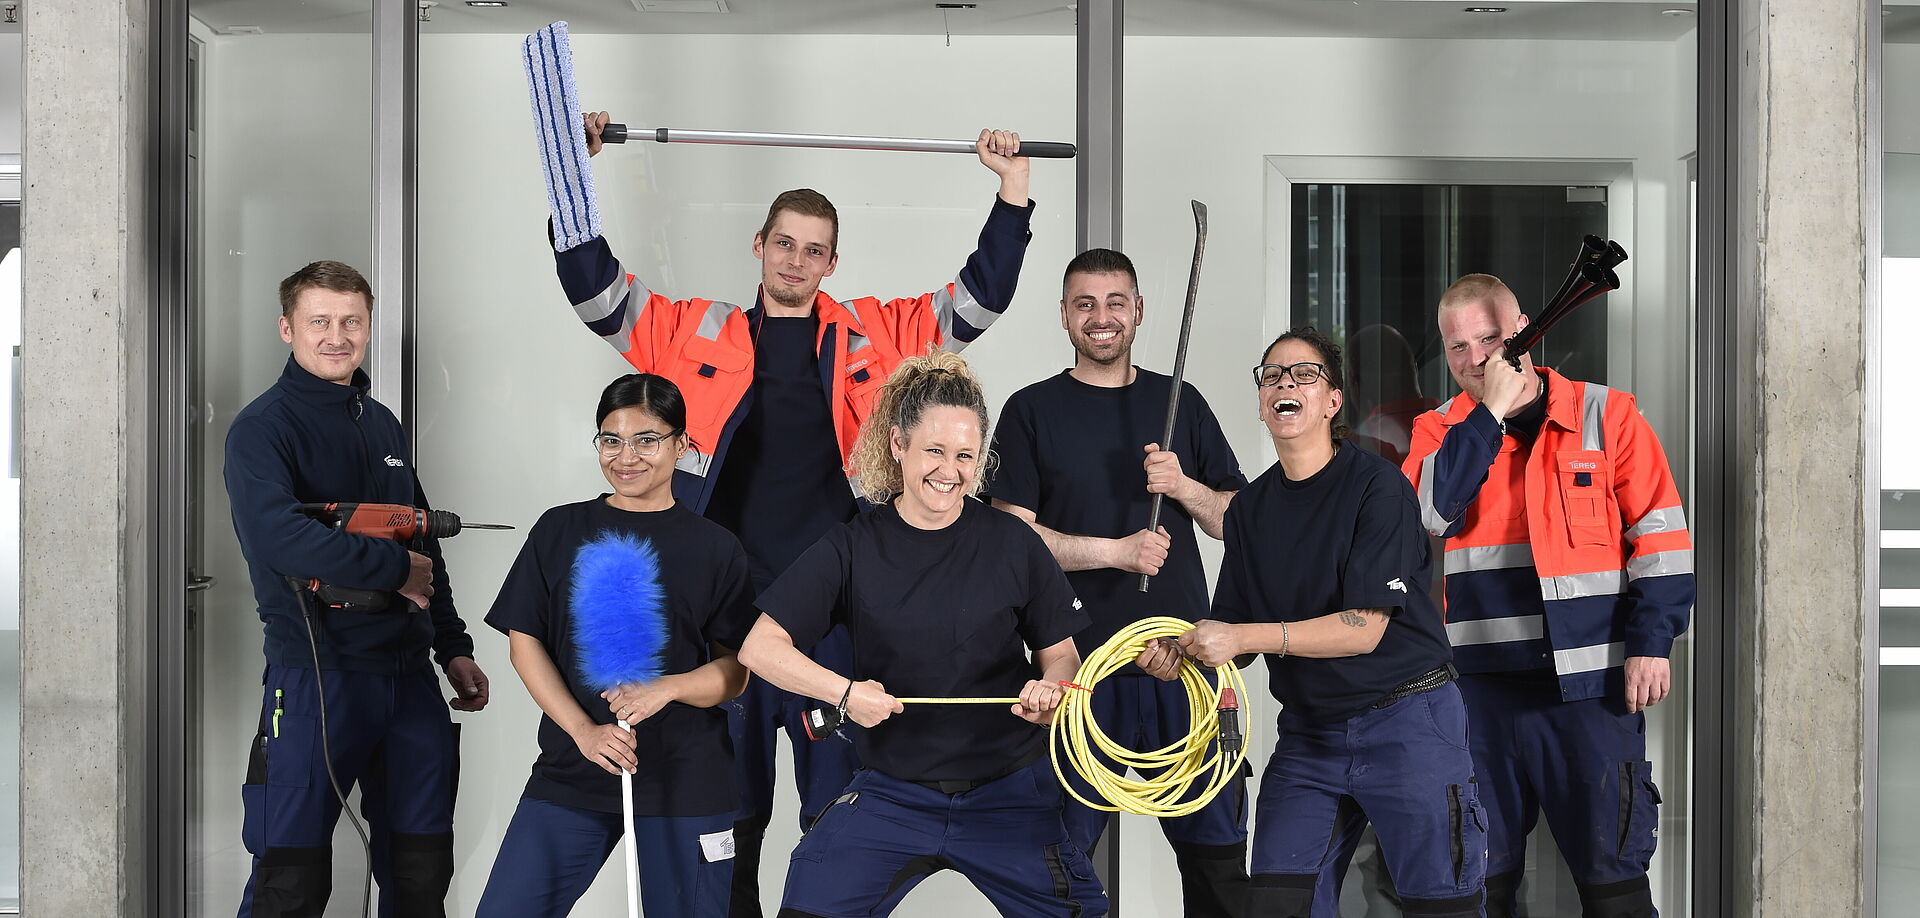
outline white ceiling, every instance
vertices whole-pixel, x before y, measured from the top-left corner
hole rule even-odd
[[[1360,37],[1676,40],[1694,26],[1694,15],[1663,15],[1662,9],[1692,10],[1697,4],[1680,0],[1124,0],[1126,31],[1135,35],[1351,36]],[[528,33],[556,19],[569,20],[573,31],[606,33],[759,34],[798,33],[952,35],[1071,35],[1076,24],[1072,0],[976,0],[976,9],[940,12],[931,0],[728,0],[726,14],[641,13],[632,0],[512,0],[506,9],[471,9],[461,0],[439,0],[423,29],[426,33]],[[217,31],[235,26],[257,26],[271,33],[368,31],[373,0],[191,0],[192,14]],[[1508,8],[1504,14],[1466,13],[1463,8],[1482,3]]]

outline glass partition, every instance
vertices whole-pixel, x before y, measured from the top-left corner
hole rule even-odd
[[[1250,478],[1274,461],[1243,376],[1261,344],[1293,325],[1314,323],[1352,353],[1358,386],[1347,397],[1369,414],[1348,418],[1386,454],[1398,449],[1413,409],[1457,392],[1437,347],[1434,312],[1439,294],[1460,274],[1485,271],[1507,280],[1531,315],[1557,287],[1586,232],[1618,239],[1633,256],[1619,271],[1624,286],[1556,329],[1536,357],[1574,375],[1632,392],[1663,443],[1683,492],[1690,480],[1691,360],[1688,157],[1693,152],[1696,42],[1691,4],[1533,4],[1475,12],[1458,3],[1257,4],[1130,0],[1126,5],[1126,247],[1141,264],[1148,303],[1179,304],[1191,245],[1186,199],[1209,204],[1211,230],[1191,353],[1187,375],[1214,407]],[[1674,647],[1674,693],[1648,716],[1649,756],[1664,800],[1651,882],[1662,915],[1691,914],[1690,636]],[[1526,914],[1579,914],[1578,897],[1543,828],[1535,832],[1521,891]],[[1392,885],[1364,844],[1341,898],[1343,916],[1397,914]],[[1144,325],[1136,353],[1143,367],[1171,367],[1177,323]],[[1168,915],[1179,910],[1179,883],[1165,872],[1150,879],[1151,908]],[[1165,850],[1150,824],[1129,819],[1128,854]],[[1269,720],[1248,737],[1255,761],[1265,762],[1275,738]],[[1202,540],[1211,565],[1219,543]]]
[[[450,910],[469,912],[479,898],[535,755],[539,711],[508,664],[505,639],[480,622],[530,526],[547,507],[592,497],[607,490],[587,443],[600,390],[631,367],[577,319],[557,282],[519,52],[521,36],[545,23],[538,12],[497,20],[435,13],[421,36],[418,365],[419,468],[435,504],[474,518],[517,524],[521,533],[464,535],[446,545],[454,589],[495,689],[489,710],[465,720],[456,877]],[[632,127],[973,138],[983,126],[1017,130],[1028,140],[1074,139],[1074,45],[1071,16],[1001,17],[988,29],[963,10],[946,17],[882,11],[796,17],[779,4],[738,4],[726,16],[660,16],[574,21],[572,43],[581,104]],[[701,297],[752,305],[761,269],[750,248],[772,199],[783,190],[810,186],[834,202],[840,218],[839,264],[821,288],[837,298],[915,296],[950,282],[974,247],[998,180],[971,155],[631,143],[609,147],[591,162],[606,238],[627,271],[670,298]],[[984,380],[994,411],[1011,392],[1064,365],[1070,353],[1058,323],[1059,276],[1074,247],[1076,202],[1072,161],[1043,159],[1032,164],[1033,233],[1015,303],[966,354]],[[776,802],[759,875],[765,914],[776,912],[791,848],[800,834],[785,740],[777,751]],[[951,917],[989,913],[987,901],[955,873],[943,871],[913,891],[901,913]],[[576,908],[578,914],[618,912],[625,898],[616,858]]]
[[[1208,202],[1212,226],[1187,378],[1208,396],[1249,476],[1273,460],[1242,383],[1256,344],[1301,321],[1320,324],[1358,354],[1394,350],[1366,330],[1392,328],[1407,347],[1418,399],[1444,399],[1454,390],[1432,346],[1432,300],[1454,274],[1485,270],[1510,279],[1526,303],[1556,282],[1584,232],[1607,234],[1630,248],[1623,287],[1550,337],[1545,353],[1567,371],[1635,392],[1684,486],[1691,479],[1688,154],[1692,153],[1695,41],[1689,4],[1571,3],[1516,15],[1467,13],[1450,4],[1128,0],[1125,10],[1125,228],[1150,312],[1135,353],[1141,366],[1169,370],[1192,244],[1189,198]],[[534,755],[537,712],[508,663],[505,641],[481,622],[527,528],[545,508],[604,490],[584,443],[598,391],[629,367],[577,321],[555,279],[518,40],[550,20],[571,17],[581,104],[634,127],[964,137],[984,126],[1014,128],[1030,139],[1075,139],[1074,9],[956,10],[720,3],[716,13],[642,12],[531,0],[505,8],[428,5],[419,46],[416,462],[436,505],[475,519],[517,524],[520,535],[470,534],[446,543],[452,586],[494,688],[489,711],[465,716],[452,914],[472,913]],[[274,284],[304,262],[328,256],[371,268],[370,1],[196,0],[201,233],[195,257],[205,338],[202,509],[210,576],[197,644],[202,655],[201,887],[194,914],[228,914],[246,874],[237,793],[255,720],[261,631],[228,520],[217,455],[234,413],[275,378],[286,349],[274,335]],[[751,238],[778,191],[812,186],[838,205],[842,260],[823,288],[840,297],[920,294],[950,280],[973,245],[996,183],[971,156],[634,143],[593,160],[606,236],[626,268],[666,295],[752,302],[757,274]],[[1034,229],[1015,305],[969,353],[996,411],[1009,394],[1072,363],[1056,308],[1060,271],[1075,249],[1074,165],[1042,160],[1033,166]],[[1690,915],[1689,638],[1675,647],[1676,693],[1649,718],[1649,748],[1666,801],[1652,883],[1663,915]],[[1120,902],[1127,915],[1179,913],[1180,883],[1156,827],[1132,816],[1122,821]],[[771,914],[799,827],[785,750],[762,872],[763,907]],[[1577,914],[1572,888],[1545,838],[1536,841],[1524,889],[1529,914]],[[936,916],[983,914],[986,901],[949,871],[914,892],[903,912]],[[1343,898],[1342,915],[1390,914],[1391,886],[1364,857]],[[611,914],[624,900],[617,864],[610,863],[577,911]],[[336,836],[336,892],[357,888],[363,864],[350,828]],[[1363,398],[1382,410],[1398,393],[1383,369]],[[1272,751],[1265,722],[1248,736],[1256,762]],[[356,897],[337,893],[331,913],[348,914]],[[1219,543],[1201,540],[1211,574]]]
[[[200,849],[188,853],[197,882],[189,891],[191,915],[234,915],[252,863],[241,841],[240,791],[259,719],[263,634],[248,573],[232,528],[223,478],[225,436],[235,415],[279,377],[289,349],[279,338],[277,287],[281,279],[313,260],[338,259],[370,272],[372,247],[371,62],[371,1],[192,0],[189,40],[198,43],[190,109],[195,122],[191,205],[200,232],[189,258],[190,285],[205,359],[193,369],[204,401],[196,410],[201,472],[189,505],[198,508],[205,553],[199,569],[214,580],[200,596],[192,650],[199,655],[200,735],[197,828]],[[334,840],[335,891],[328,915],[356,915],[365,863],[359,840],[343,818]]]

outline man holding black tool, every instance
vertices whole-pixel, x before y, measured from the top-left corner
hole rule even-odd
[[[319,261],[281,282],[281,336],[292,352],[279,381],[237,415],[228,434],[224,474],[236,532],[249,568],[266,636],[263,708],[243,791],[245,844],[254,860],[239,913],[242,918],[321,916],[331,892],[332,833],[347,789],[359,783],[371,835],[370,870],[381,886],[381,916],[440,916],[454,870],[452,823],[457,766],[456,732],[446,710],[479,711],[488,702],[489,682],[472,658],[473,644],[454,608],[436,540],[415,551],[397,541],[337,530],[303,512],[303,505],[363,501],[427,508],[405,434],[393,413],[368,395],[370,380],[361,367],[370,337],[371,288],[359,272],[339,262]],[[458,697],[445,703],[432,669],[440,665]],[[334,590],[367,591],[352,603],[339,599]]]
[[[1646,757],[1645,710],[1665,698],[1671,686],[1669,650],[1688,624],[1694,593],[1690,538],[1674,480],[1659,441],[1628,394],[1535,367],[1522,348],[1510,358],[1503,343],[1528,325],[1513,292],[1492,275],[1468,274],[1439,300],[1438,322],[1452,375],[1464,392],[1417,419],[1404,471],[1416,484],[1425,526],[1446,539],[1447,624],[1470,712],[1472,750],[1488,822],[1487,915],[1513,916],[1529,833],[1541,808],[1575,880],[1586,918],[1650,918],[1656,914],[1646,875],[1656,843],[1659,795]]]
[[[1076,354],[1073,368],[1014,393],[1003,409],[993,448],[1000,465],[987,491],[995,506],[1025,520],[1040,534],[1095,620],[1075,638],[1083,657],[1125,626],[1157,614],[1196,619],[1207,609],[1207,590],[1194,528],[1218,539],[1225,509],[1245,480],[1220,426],[1199,392],[1186,383],[1172,443],[1160,444],[1172,379],[1131,364],[1131,348],[1145,312],[1133,262],[1117,250],[1093,249],[1074,257],[1065,270],[1060,319]],[[1243,778],[1196,814],[1161,820],[1181,871],[1185,913],[1191,917],[1244,915],[1247,886],[1245,790]],[[1183,686],[1128,667],[1093,694],[1094,717],[1103,733],[1134,749],[1156,749],[1187,734],[1190,702]],[[1069,799],[1066,816],[1070,839],[1082,850],[1090,850],[1107,826],[1108,814]],[[1152,532],[1144,528],[1153,493],[1173,497],[1165,524]],[[1138,591],[1139,574],[1153,576],[1149,593]]]
[[[555,254],[560,280],[580,319],[638,370],[672,378],[686,394],[693,447],[677,466],[675,498],[737,534],[748,554],[756,591],[764,588],[823,533],[855,516],[856,501],[848,482],[847,456],[886,379],[901,362],[935,347],[957,352],[977,338],[1010,305],[1030,235],[1029,166],[1014,132],[982,131],[975,146],[979,160],[999,177],[1000,187],[976,247],[955,279],[932,293],[906,298],[837,300],[818,289],[837,267],[838,218],[832,203],[813,189],[797,189],[777,196],[751,248],[762,266],[759,291],[751,308],[702,299],[671,301],[625,271],[598,235]],[[852,745],[841,741],[809,742],[800,726],[808,702],[756,678],[731,708],[744,807],[735,828],[733,916],[759,916],[758,874],[762,839],[772,813],[775,739],[783,728],[793,743],[802,827],[810,825],[851,779],[855,765]],[[819,663],[844,672],[852,652],[844,629],[837,629],[811,651]],[[597,155],[609,116],[604,112],[584,116],[588,155]]]

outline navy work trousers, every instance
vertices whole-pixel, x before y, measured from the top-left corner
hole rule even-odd
[[[958,871],[983,893],[1001,915],[1011,918],[1100,918],[1108,912],[1107,897],[1084,853],[1069,840],[1061,815],[1063,793],[1048,758],[1043,757],[1024,768],[973,789],[953,794],[863,769],[793,851],[787,878],[781,918],[865,918],[888,915],[921,880],[944,868]]]
[[[735,823],[736,859],[733,872],[731,917],[760,918],[759,872],[764,835],[773,813],[778,737],[784,730],[790,742],[799,800],[800,825],[804,832],[851,781],[858,761],[850,737],[859,727],[849,722],[838,735],[817,741],[809,740],[802,718],[809,709],[821,706],[817,701],[779,689],[763,678],[753,677],[742,695],[726,704],[742,804]],[[852,637],[844,627],[836,627],[808,652],[812,659],[837,673],[852,672]]]
[[[1316,723],[1285,711],[1279,716],[1279,738],[1260,785],[1252,853],[1251,914],[1265,918],[1330,918],[1338,913],[1337,894],[1341,876],[1366,825],[1372,824],[1402,901],[1403,915],[1471,918],[1480,914],[1485,866],[1484,816],[1477,796],[1467,738],[1466,712],[1459,690],[1450,683],[1333,723]]]
[[[333,772],[344,792],[359,784],[362,810],[373,845],[371,869],[380,889],[380,916],[440,916],[453,871],[452,818],[458,766],[457,735],[435,672],[429,668],[401,675],[269,666],[265,673],[263,709],[243,789],[243,840],[254,861],[238,913],[241,918],[319,918],[331,893],[332,837],[341,806],[329,781],[321,737],[316,674],[324,684]]]
[[[1471,714],[1470,740],[1483,802],[1488,814],[1488,915],[1512,916],[1529,834],[1542,811],[1580,892],[1584,914],[1590,918],[1656,918],[1646,874],[1656,846],[1659,796],[1646,755],[1645,714],[1628,712],[1621,696],[1563,702],[1552,679],[1479,674],[1459,681]]]
[[[625,858],[621,813],[603,813],[523,796],[506,831],[475,918],[565,918],[616,849]],[[720,918],[726,914],[733,861],[732,812],[708,816],[676,817],[636,816],[633,829],[640,876],[640,897],[643,914],[657,918]]]

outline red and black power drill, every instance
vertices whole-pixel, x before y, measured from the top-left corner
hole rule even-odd
[[[403,542],[412,550],[420,550],[426,540],[448,538],[466,529],[510,530],[510,525],[463,522],[456,514],[443,510],[430,510],[395,504],[346,502],[302,503],[301,511],[323,524],[348,533]],[[344,588],[313,579],[290,578],[299,589],[312,592],[323,607],[335,610],[378,613],[389,608],[393,592]],[[410,603],[402,603],[408,609],[416,608]]]

